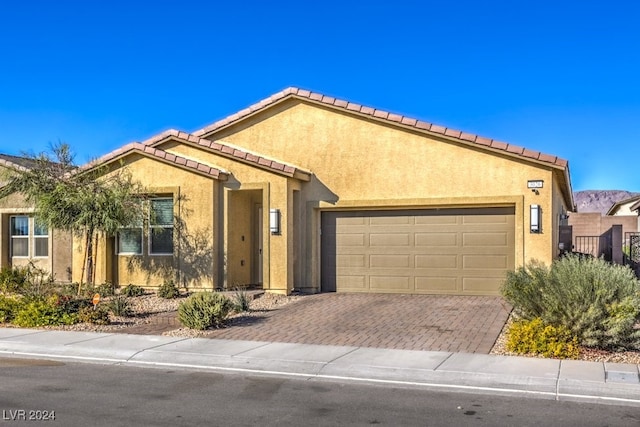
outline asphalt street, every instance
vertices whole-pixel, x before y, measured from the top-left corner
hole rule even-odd
[[[363,384],[346,381],[302,378],[229,372],[225,373],[188,369],[149,368],[18,358],[0,358],[0,377],[2,381],[2,392],[0,396],[0,425],[15,426],[23,425],[106,426],[176,426],[226,425],[231,426],[336,425],[479,426],[633,426],[640,424],[640,410],[634,407],[548,400],[529,397],[425,390],[421,388],[383,384]],[[36,419],[45,415],[50,416],[48,420]]]

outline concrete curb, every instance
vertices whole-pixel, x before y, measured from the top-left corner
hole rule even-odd
[[[640,375],[637,365],[475,354],[299,344],[119,334],[0,328],[0,355],[15,357],[31,357],[115,364],[214,370],[302,377],[323,380],[353,381],[498,394],[517,394],[549,399],[610,403],[640,406]]]

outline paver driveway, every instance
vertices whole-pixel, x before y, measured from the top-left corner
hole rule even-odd
[[[211,338],[267,341],[330,345],[342,345],[398,349],[482,353],[489,353],[508,317],[511,307],[499,297],[371,294],[326,293],[307,296],[276,310],[261,313],[253,317],[231,323],[232,327],[209,331],[207,336]]]

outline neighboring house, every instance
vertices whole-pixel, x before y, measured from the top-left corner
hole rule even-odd
[[[231,288],[252,283],[276,293],[333,291],[481,295],[496,295],[507,271],[535,258],[549,264],[558,255],[559,229],[574,206],[568,162],[554,156],[296,88],[289,88],[192,134],[170,130],[141,143],[132,143],[95,161],[114,170],[125,168],[149,190],[149,217],[142,225],[121,231],[118,237],[100,243],[96,281],[109,280],[119,285],[134,284],[155,286],[170,278],[189,288]],[[78,256],[73,270],[75,280],[79,280],[81,260]]]
[[[608,216],[637,216],[637,212],[634,212],[633,206],[637,205],[640,201],[640,195],[625,199],[613,204],[606,214]]]
[[[53,274],[56,280],[64,282],[71,280],[72,248],[70,233],[50,229],[37,223],[34,217],[34,209],[26,203],[20,194],[12,194],[0,201],[0,268],[20,266],[25,266],[30,263]],[[0,153],[0,169],[6,170],[31,168],[35,164],[29,159]]]
[[[634,213],[637,217],[638,221],[638,231],[640,231],[640,199],[637,201],[629,207],[630,211]]]

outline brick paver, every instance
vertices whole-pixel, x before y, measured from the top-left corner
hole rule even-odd
[[[341,345],[397,349],[478,353],[489,353],[508,317],[511,308],[501,297],[473,296],[453,296],[327,293],[306,296],[297,301],[274,310],[257,313],[242,319],[232,319],[227,327],[206,332],[208,338],[282,342],[329,345]],[[178,327],[174,313],[172,318],[156,325],[150,324],[122,330],[128,333],[158,333]]]

